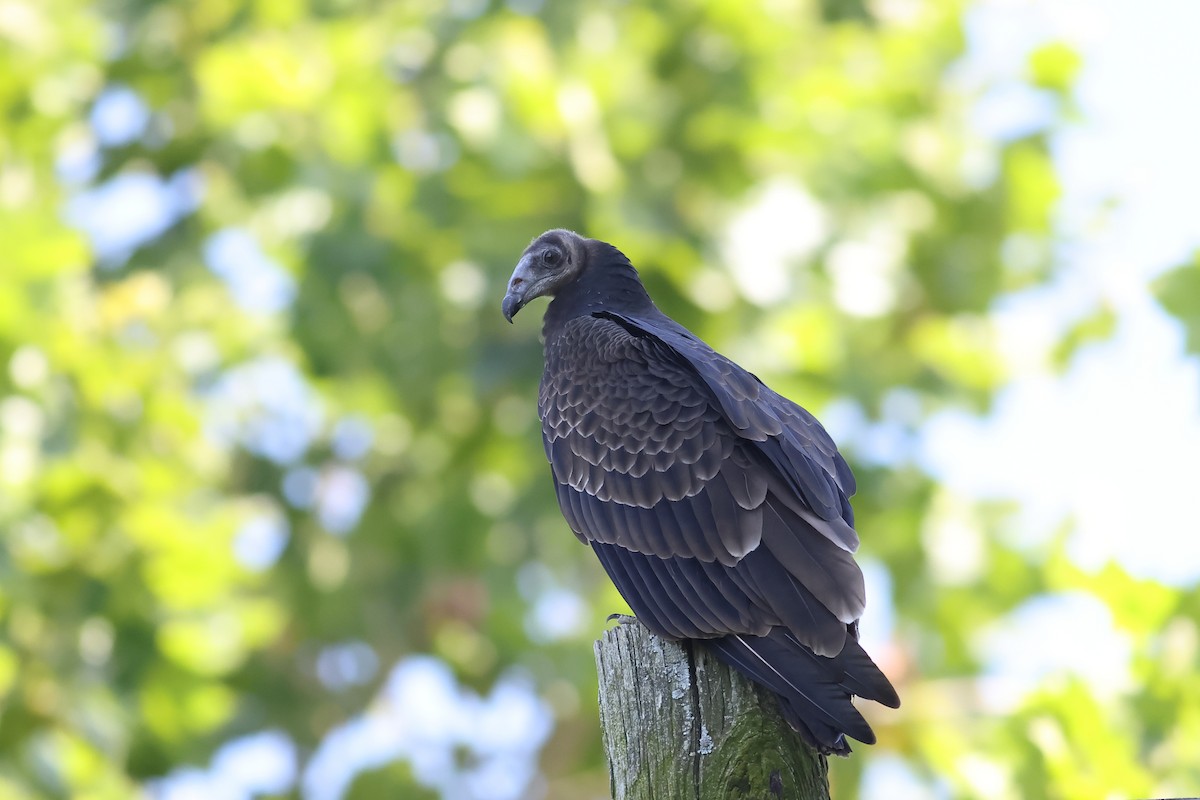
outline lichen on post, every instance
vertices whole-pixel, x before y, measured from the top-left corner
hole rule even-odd
[[[713,658],[699,643],[677,643],[655,636],[638,623],[626,622],[609,629],[595,645],[603,742],[610,769],[613,800],[728,800],[732,798],[798,800],[829,800],[826,759],[807,746],[786,724],[779,713],[775,697]]]

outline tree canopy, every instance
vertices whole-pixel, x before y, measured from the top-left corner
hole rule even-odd
[[[1019,81],[1050,109],[1042,123],[1008,139],[985,138],[968,120],[982,87],[953,78],[965,47],[965,0],[665,0],[659,3],[379,2],[372,0],[3,0],[0,20],[0,794],[11,798],[172,796],[196,786],[214,796],[607,797],[590,642],[622,602],[557,512],[536,427],[537,325],[504,323],[498,304],[514,260],[534,234],[560,226],[613,242],[629,255],[664,310],[827,422],[860,479],[855,508],[868,574],[867,637],[904,700],[902,712],[868,713],[880,743],[831,766],[835,797],[887,776],[954,798],[1144,796],[1192,791],[1200,780],[1200,680],[1195,669],[1200,593],[1135,577],[1114,561],[1093,569],[1072,559],[1065,529],[1032,546],[1013,534],[1013,503],[975,503],[942,486],[915,453],[924,422],[939,412],[985,413],[1013,373],[991,313],[1004,298],[1055,279],[1059,185],[1048,139],[1071,116],[1078,56],[1059,41],[1033,47]],[[985,634],[1024,621],[1045,597],[1074,597],[1128,643],[1127,679],[1101,692],[1085,673],[1052,674],[1029,691],[1001,693]],[[1192,264],[1161,278],[1163,306],[1188,324],[1195,351],[1200,284]],[[1055,349],[1060,366],[1113,328],[1104,308],[1090,308]]]

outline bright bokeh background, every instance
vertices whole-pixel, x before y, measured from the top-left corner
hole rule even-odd
[[[870,599],[863,637],[902,693],[902,710],[866,709],[881,741],[831,765],[835,798],[1125,798],[1200,793],[1200,527],[1193,510],[1200,467],[1200,225],[1196,210],[1200,7],[1185,0],[809,0],[624,2],[281,0],[0,0],[0,798],[607,798],[590,643],[622,603],[555,509],[535,420],[538,305],[507,327],[497,311],[505,279],[524,244],[547,227],[566,226],[622,246],[667,311],[825,420],[859,475],[858,518]]]

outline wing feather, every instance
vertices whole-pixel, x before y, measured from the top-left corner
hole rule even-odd
[[[836,546],[826,538],[818,534],[803,520],[770,498],[764,505],[762,532],[766,547],[791,576],[801,581],[820,601],[843,622],[848,623],[860,618],[865,607],[865,586],[862,573],[850,553]]]

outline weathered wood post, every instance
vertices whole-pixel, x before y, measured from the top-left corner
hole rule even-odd
[[[610,769],[613,800],[776,800],[829,800],[826,760],[803,742],[780,717],[774,697],[718,661],[701,647],[675,643],[656,637],[640,624],[624,623],[609,629],[595,644],[603,741]]]

